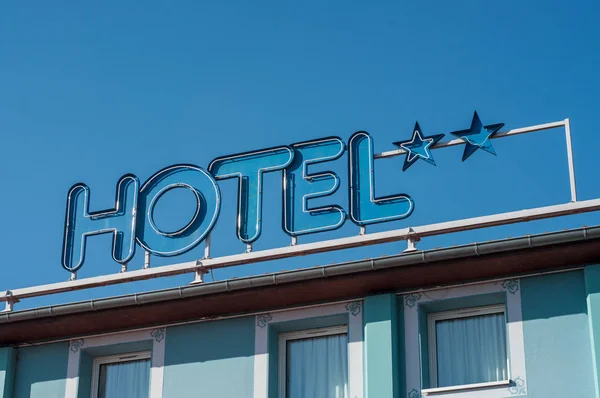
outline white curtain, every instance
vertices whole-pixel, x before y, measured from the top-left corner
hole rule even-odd
[[[150,359],[144,360],[132,361],[101,365],[98,395],[99,398],[148,398],[149,392]]]
[[[504,314],[491,314],[479,316],[437,321],[436,330],[438,387],[442,387],[504,380],[508,380],[506,338],[506,327]]]
[[[348,398],[348,383],[347,334],[342,334],[298,340],[291,340],[287,342],[287,369],[286,376],[287,398]]]

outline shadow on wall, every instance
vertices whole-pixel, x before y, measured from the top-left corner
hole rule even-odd
[[[19,348],[17,355],[16,374],[13,398],[64,398],[66,382],[69,346],[67,342],[29,347]]]
[[[165,364],[163,398],[195,397],[204,396],[214,398],[251,398],[253,394],[254,360],[254,340],[255,316],[198,323],[167,328],[165,355]]]
[[[522,311],[523,320],[526,321],[552,318],[579,314],[587,316],[586,292],[583,271],[579,271],[568,272],[521,279]]]

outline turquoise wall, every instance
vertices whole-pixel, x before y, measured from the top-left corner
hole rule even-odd
[[[69,349],[67,342],[30,347],[18,348],[16,370],[16,375],[14,387],[14,398],[64,398],[66,382]]]
[[[15,374],[16,358],[16,350],[11,347],[2,347],[0,350],[0,398],[10,398],[13,396],[14,378]]]
[[[223,398],[253,398],[254,338],[255,316],[172,327],[167,330],[165,353],[164,388],[164,398],[198,397]]]
[[[396,324],[396,329],[398,332],[397,349],[398,361],[397,359],[398,367],[398,391],[397,397],[403,397],[403,392],[406,391],[406,364],[404,359],[406,356],[406,351],[404,335],[403,333],[404,329],[404,299],[401,295],[396,298],[397,321]]]
[[[594,360],[594,341],[600,342],[600,326],[594,327],[600,318],[600,267],[577,271],[521,279],[522,315],[523,313],[528,398],[573,397],[597,397],[596,383],[597,369]],[[166,336],[164,382],[164,398],[172,398],[204,396],[214,398],[253,398],[255,316],[239,318],[169,327]],[[391,294],[366,297],[363,304],[365,346],[365,398],[380,397],[403,398],[404,384],[403,309],[402,298]],[[0,348],[0,398],[63,398],[65,389],[69,348],[66,342],[17,349]],[[275,333],[306,325],[289,323],[270,325]],[[347,319],[323,319],[319,322],[347,322]],[[83,354],[94,356],[108,353],[91,351]]]
[[[593,363],[593,371],[596,393],[595,397],[600,398],[599,376],[600,356],[600,265],[586,266],[584,270],[585,284],[587,297],[588,323],[590,331],[590,338],[593,355],[592,357]]]
[[[528,390],[528,398],[572,397],[595,397],[595,389],[593,373],[592,350],[588,325],[585,285],[583,271],[576,271],[521,279],[522,312],[524,323],[524,335]]]

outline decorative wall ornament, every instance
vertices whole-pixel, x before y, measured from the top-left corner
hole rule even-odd
[[[504,125],[504,123],[500,123],[483,126],[483,125],[476,111],[475,110],[470,128],[469,129],[452,132],[450,133],[459,138],[465,142],[465,147],[462,158],[463,162],[474,153],[477,149],[481,149],[491,154],[496,155],[495,151],[490,140]]]
[[[413,132],[412,138],[409,140],[394,142],[393,144],[406,151],[406,155],[402,170],[404,171],[414,164],[417,160],[421,159],[435,166],[436,164],[430,150],[432,146],[436,144],[446,135],[440,134],[424,137],[418,122],[416,122]]]
[[[354,301],[352,302],[348,302],[345,306],[346,310],[350,312],[353,316],[357,316],[361,311],[362,307],[362,305],[361,301]]]
[[[508,389],[509,393],[512,395],[518,395],[525,394],[527,393],[525,380],[524,380],[519,377],[518,377],[511,381],[511,385]]]
[[[264,328],[273,318],[271,314],[267,313],[265,314],[263,314],[257,315],[256,320],[257,318],[257,326],[261,327],[259,328]]]
[[[413,308],[420,299],[421,299],[422,295],[423,294],[417,293],[413,293],[409,295],[406,295],[405,298],[405,305],[408,307]]]
[[[509,293],[514,295],[519,289],[519,280],[517,279],[507,279],[509,280],[504,280],[501,285],[504,290],[505,290]]]
[[[150,333],[150,334],[158,344],[159,343],[165,338],[166,329],[164,328],[156,328],[158,329],[153,329]]]
[[[78,352],[80,348],[84,345],[84,339],[78,339],[70,341],[70,350],[74,353]]]
[[[419,390],[417,390],[413,388],[413,389],[408,392],[407,398],[421,398],[422,396],[422,395]]]

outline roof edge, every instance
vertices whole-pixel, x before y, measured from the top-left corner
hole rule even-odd
[[[211,295],[247,289],[257,289],[310,280],[414,265],[490,255],[511,251],[532,249],[547,246],[600,239],[600,226],[573,229],[491,241],[401,254],[327,265],[304,269],[267,274],[185,286],[141,293],[62,304],[4,313],[0,314],[0,324],[12,323],[37,319],[104,310],[121,307],[141,305],[177,299]]]

